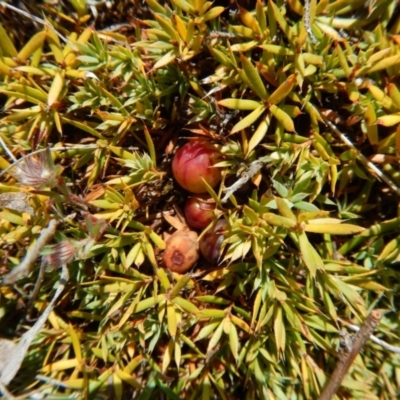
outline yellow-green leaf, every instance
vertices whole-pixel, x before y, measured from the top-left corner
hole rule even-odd
[[[265,88],[265,86],[259,74],[257,69],[248,58],[241,54],[240,57],[242,63],[243,69],[250,85],[250,86],[254,91],[262,100],[266,100],[268,98],[268,94]]]
[[[4,51],[4,55],[7,55],[14,58],[18,56],[18,53],[12,41],[5,30],[1,24],[0,25],[0,48]]]
[[[322,259],[315,249],[310,243],[305,232],[299,232],[298,235],[300,251],[304,262],[313,277],[315,277],[317,269],[324,270],[324,264]]]
[[[226,8],[219,6],[221,7],[214,7],[212,8],[203,15],[202,18],[204,22],[217,18],[224,10]]]
[[[218,104],[228,108],[230,109],[239,110],[255,110],[264,105],[260,102],[252,100],[241,99],[227,98],[229,99],[225,99],[218,101]]]
[[[173,303],[172,304],[169,300],[167,303],[167,308],[168,326],[168,330],[172,338],[175,338],[177,330],[177,318]]]
[[[274,197],[275,200],[278,208],[279,213],[283,216],[290,219],[295,222],[297,222],[297,218],[296,217],[292,210],[290,209],[286,201],[283,199],[279,197]]]
[[[297,221],[292,219],[293,218],[289,218],[272,213],[267,213],[263,214],[263,219],[269,223],[270,225],[283,227],[286,228],[293,228],[297,225]]]
[[[249,141],[248,145],[247,154],[248,154],[262,141],[266,134],[268,130],[270,124],[270,120],[271,120],[270,116],[267,114],[263,119],[259,125]]]
[[[296,81],[296,75],[292,74],[270,95],[266,101],[271,104],[277,104],[283,100],[292,90]]]
[[[231,134],[233,134],[242,130],[252,125],[262,114],[265,110],[265,107],[262,105],[256,109],[236,124],[233,128],[231,132]]]
[[[223,332],[223,323],[221,322],[215,331],[210,340],[207,349],[207,353],[214,349],[216,347],[220,340]]]
[[[33,36],[31,38],[24,46],[20,51],[17,56],[20,61],[25,61],[31,56],[32,56],[35,51],[42,47],[47,35],[45,31],[42,31],[37,33]]]
[[[303,229],[308,232],[317,233],[327,234],[340,235],[348,235],[352,234],[359,233],[365,230],[365,228],[350,224],[332,224],[326,223],[316,224],[314,220],[312,224],[306,224]]]
[[[271,112],[278,121],[280,123],[281,123],[285,130],[292,132],[294,131],[294,124],[292,119],[283,109],[279,108],[275,105],[270,105],[270,110]]]
[[[239,341],[237,330],[235,326],[236,325],[231,324],[230,330],[229,333],[229,343],[232,354],[234,357],[236,361],[238,357]]]
[[[60,72],[57,72],[54,78],[48,94],[47,103],[47,104],[50,108],[56,101],[58,101],[60,95],[63,88],[64,83],[64,79]]]
[[[390,127],[396,125],[400,123],[400,113],[397,113],[393,114],[387,115],[377,118],[376,123],[383,126]]]
[[[286,340],[286,331],[285,326],[283,322],[282,309],[282,307],[278,306],[276,306],[276,310],[274,320],[274,324],[275,342],[278,353],[280,351],[284,352],[283,351],[285,350]]]

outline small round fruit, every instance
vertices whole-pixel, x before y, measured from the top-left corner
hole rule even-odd
[[[214,264],[218,263],[221,257],[221,248],[224,238],[223,231],[228,222],[224,219],[222,219],[217,222],[215,226],[204,235],[201,239],[199,244],[201,253],[205,259]]]
[[[207,190],[202,178],[213,188],[221,181],[221,172],[219,168],[212,168],[220,159],[220,153],[215,147],[208,143],[203,141],[191,141],[179,149],[175,155],[172,164],[172,171],[175,178],[179,185],[190,192],[195,193],[206,193]]]
[[[182,274],[191,268],[197,261],[199,257],[199,251],[198,236],[196,232],[192,231],[177,231],[173,234],[172,234],[166,242],[166,248],[162,258],[164,265],[170,270]]]
[[[185,204],[184,211],[186,218],[188,223],[192,228],[201,230],[207,227],[212,221],[214,217],[215,203],[210,197],[202,196],[196,196],[188,199]]]

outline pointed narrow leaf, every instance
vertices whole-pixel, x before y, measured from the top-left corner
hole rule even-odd
[[[208,353],[214,349],[216,347],[220,340],[223,332],[223,322],[221,322],[215,331],[210,340],[207,349],[207,353]]]
[[[350,224],[318,224],[312,223],[314,224],[306,224],[303,229],[307,232],[326,234],[341,235],[347,235],[359,233],[365,230],[365,228]]]
[[[286,201],[283,199],[279,197],[274,197],[275,201],[276,201],[279,213],[283,216],[290,219],[295,222],[297,223],[297,219],[295,215],[291,209],[289,207]]]
[[[267,213],[263,214],[263,219],[269,223],[270,225],[277,226],[285,228],[293,228],[297,225],[297,221],[293,221],[293,219],[282,216],[272,213]]]
[[[30,57],[31,57],[36,50],[43,46],[44,41],[46,37],[46,31],[42,31],[37,33],[33,36],[31,38],[24,46],[20,51],[17,56],[20,61],[25,61]]]
[[[268,94],[265,88],[265,86],[261,78],[257,69],[248,58],[241,54],[240,57],[242,63],[243,69],[248,79],[250,86],[254,91],[262,100],[266,100],[268,98]]]
[[[271,112],[278,121],[280,123],[281,123],[285,130],[292,132],[294,131],[294,125],[293,121],[289,115],[286,112],[274,105],[270,105],[270,110]]]
[[[310,243],[305,233],[306,232],[300,232],[298,235],[300,251],[304,262],[313,277],[315,277],[317,269],[323,270],[324,266],[323,261],[321,257]]]
[[[296,75],[292,74],[268,97],[267,102],[271,104],[277,104],[283,100],[292,90],[296,81]]]
[[[4,51],[3,55],[9,55],[9,56],[14,58],[18,56],[18,53],[12,41],[5,30],[1,24],[0,25],[0,48]]]
[[[392,100],[394,105],[400,110],[400,92],[399,90],[394,83],[389,83],[388,88],[387,87],[389,96]]]
[[[234,357],[236,361],[238,357],[239,341],[237,330],[234,324],[232,324],[230,328],[229,335],[229,343],[232,354]]]
[[[169,37],[177,42],[181,41],[180,40],[179,35],[175,28],[169,19],[167,19],[158,14],[154,14],[154,17],[161,27],[163,31],[167,33]]]
[[[54,78],[48,94],[47,103],[47,104],[50,108],[56,101],[58,101],[60,94],[63,88],[64,83],[64,79],[61,74],[58,71]]]
[[[400,113],[397,113],[393,114],[387,115],[377,118],[376,123],[383,126],[390,127],[396,125],[400,123]]]
[[[230,109],[239,110],[255,110],[261,106],[263,106],[263,104],[257,101],[251,100],[241,99],[227,98],[229,99],[225,99],[218,101],[218,104],[228,108]]]
[[[268,130],[270,124],[270,120],[271,120],[270,116],[267,114],[261,122],[254,133],[249,141],[248,145],[247,154],[249,154],[264,138]]]
[[[175,297],[173,300],[174,304],[175,303],[185,311],[189,313],[196,314],[198,314],[199,313],[199,309],[191,302],[179,296]]]
[[[168,330],[172,338],[175,338],[177,330],[177,318],[173,303],[172,304],[169,300],[167,303],[167,308],[168,326]]]
[[[173,61],[174,61],[176,57],[175,52],[174,50],[171,50],[163,56],[154,64],[153,69],[154,70],[165,66],[169,64]]]
[[[221,6],[219,7],[213,7],[202,16],[202,20],[205,22],[216,18],[225,10],[225,8]]]
[[[233,128],[231,132],[231,134],[233,134],[242,130],[252,125],[262,114],[265,110],[265,106],[260,106],[236,124]]]
[[[282,311],[282,307],[278,306],[277,307],[274,320],[274,325],[275,341],[278,353],[280,351],[284,352],[283,351],[285,350],[286,340],[286,330],[283,322]]]

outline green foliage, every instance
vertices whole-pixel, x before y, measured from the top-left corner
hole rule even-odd
[[[386,310],[376,335],[393,345],[399,345],[399,222],[395,189],[400,185],[398,160],[400,148],[400,16],[397,1],[310,1],[310,35],[299,0],[254,2],[248,7],[193,0],[135,2],[131,26],[114,29],[101,23],[118,14],[117,4],[96,6],[102,18],[94,20],[87,2],[75,0],[71,6],[47,4],[43,11],[48,19],[42,30],[32,25],[29,39],[23,42],[15,28],[20,16],[7,19],[0,11],[0,96],[3,108],[0,121],[0,165],[3,181],[0,185],[0,253],[3,275],[21,262],[30,242],[36,240],[51,218],[63,221],[53,242],[81,243],[77,256],[69,265],[71,280],[45,328],[34,340],[22,369],[9,388],[21,392],[32,388],[59,398],[108,398],[110,391],[115,399],[219,399],[315,399],[331,375],[340,343],[339,331],[349,323],[360,325],[374,307]],[[173,182],[170,166],[175,147],[194,134],[218,143],[224,158],[218,165],[225,171],[221,188],[211,193],[217,204],[216,217],[227,218],[220,264],[214,266],[202,259],[194,270],[182,276],[164,269],[160,258],[169,232],[182,224],[181,211],[187,194]],[[337,396],[341,399],[392,399],[399,395],[400,357],[370,340],[349,372]],[[20,312],[13,317],[13,312],[28,300],[28,293],[0,285],[0,335],[17,339],[26,323]],[[58,269],[48,271],[32,307],[40,315],[60,274]],[[256,162],[265,165],[223,202],[223,193]],[[9,151],[18,159],[47,146],[46,156],[21,161],[25,168],[14,167]],[[366,165],[363,155],[370,157],[393,185],[388,188]],[[29,382],[40,372],[63,385]],[[38,276],[37,269],[17,283],[19,288],[27,288]],[[40,159],[53,167],[52,183],[44,179]],[[333,122],[352,146],[330,128],[327,121]],[[22,198],[6,196],[15,193],[28,194]],[[42,9],[30,10],[40,18]],[[99,27],[86,27],[89,20]]]

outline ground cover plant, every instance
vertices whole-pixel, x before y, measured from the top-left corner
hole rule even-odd
[[[338,399],[396,399],[400,394],[399,304],[400,226],[398,203],[400,180],[400,7],[396,0],[247,1],[157,0],[76,1],[0,2],[0,275],[0,390],[6,397],[47,395],[55,399],[317,399],[328,382],[342,352],[352,348],[353,334],[375,309],[382,316],[373,336],[355,358],[336,395]]]

